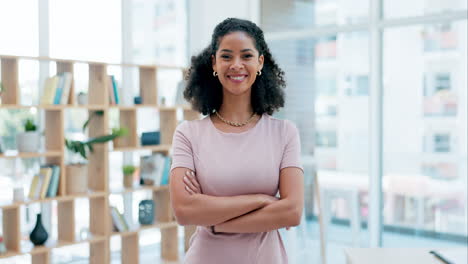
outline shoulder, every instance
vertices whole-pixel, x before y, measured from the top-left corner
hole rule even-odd
[[[265,115],[269,128],[275,131],[278,131],[283,136],[288,136],[288,135],[296,133],[297,129],[296,125],[292,122],[292,121],[284,119],[280,119],[266,114]]]
[[[208,121],[210,121],[206,119],[210,117],[204,117],[204,118],[197,120],[193,120],[189,121],[185,120],[180,123],[176,128],[176,132],[184,134],[185,136],[189,136],[198,134],[204,129],[205,129],[208,124]]]

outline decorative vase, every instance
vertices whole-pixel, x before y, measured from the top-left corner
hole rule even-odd
[[[154,220],[154,204],[153,200],[142,200],[139,204],[139,223],[142,225],[149,225],[153,224]]]
[[[40,212],[38,215],[37,213],[37,219],[36,224],[33,230],[30,235],[30,239],[32,243],[36,246],[43,245],[46,241],[48,238],[48,234],[44,227],[42,223],[41,216]]]
[[[37,152],[39,151],[40,143],[40,136],[39,132],[33,131],[30,131],[26,132],[18,133],[16,137],[17,149],[20,152]]]
[[[87,98],[87,94],[82,92],[80,92],[77,96],[77,101],[79,105],[86,105],[88,102]]]

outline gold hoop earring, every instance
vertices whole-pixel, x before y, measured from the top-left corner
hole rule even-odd
[[[213,71],[213,75],[214,77],[218,76],[218,73],[215,71]]]
[[[262,73],[260,69],[257,73],[258,76],[261,76]]]

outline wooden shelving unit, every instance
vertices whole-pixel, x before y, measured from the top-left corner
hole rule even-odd
[[[158,106],[157,70],[161,68],[184,69],[180,67],[166,66],[108,63],[89,61],[56,59],[45,57],[12,56],[0,55],[1,67],[1,80],[5,88],[1,96],[0,110],[11,109],[25,109],[36,108],[44,113],[45,121],[45,150],[33,153],[8,152],[0,155],[0,159],[33,158],[41,158],[46,164],[54,164],[60,167],[59,191],[56,197],[34,200],[0,203],[3,219],[2,229],[5,243],[8,250],[6,254],[0,255],[0,259],[26,254],[31,254],[32,263],[39,264],[51,263],[51,249],[82,243],[89,243],[90,263],[103,264],[110,263],[110,238],[117,235],[121,237],[122,245],[122,263],[139,263],[139,231],[150,229],[161,229],[161,255],[164,260],[171,261],[178,260],[178,227],[170,207],[168,186],[143,186],[113,190],[109,190],[109,151],[127,152],[145,150],[170,155],[173,134],[177,125],[177,109],[183,109],[184,119],[191,120],[199,118],[200,114],[185,107]],[[89,65],[88,105],[77,105],[75,101],[75,89],[73,83],[67,105],[21,105],[18,71],[18,63],[21,59],[56,62],[57,73],[66,72],[73,73],[74,63],[85,63]],[[69,109],[86,109],[90,115],[97,111],[103,111],[103,115],[94,117],[89,124],[88,135],[91,137],[109,133],[109,109],[118,109],[120,126],[128,129],[129,134],[114,141],[113,149],[109,150],[108,144],[95,145],[94,152],[88,156],[88,192],[81,194],[68,194],[66,188],[67,180],[65,158],[64,133],[65,111]],[[137,226],[126,232],[113,232],[109,206],[109,195],[130,193],[141,190],[151,191],[156,205],[155,212],[155,224],[147,226]],[[26,247],[21,244],[20,221],[21,207],[36,203],[42,203],[56,201],[57,205],[58,241],[49,241],[43,246],[35,247],[31,244]],[[144,104],[127,106],[117,105],[109,105],[107,86],[107,66],[132,67],[138,68],[140,79],[140,95]],[[161,144],[156,146],[140,146],[137,131],[137,111],[144,108],[152,108],[157,110],[160,117]],[[75,201],[79,198],[89,198],[90,231],[91,237],[85,240],[76,240],[74,232],[75,226]]]

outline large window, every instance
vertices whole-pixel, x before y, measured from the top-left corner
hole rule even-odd
[[[50,57],[59,58],[116,62],[121,62],[122,47],[121,32],[121,3],[111,0],[96,1],[90,0],[49,0],[49,4],[50,50]]]
[[[37,22],[38,20],[38,0],[19,0],[17,1],[0,1],[0,54],[17,55],[37,56],[39,48],[38,43],[39,43]]]
[[[313,172],[316,168],[322,190],[326,194],[327,214],[332,223],[343,223],[341,232],[351,233],[350,228],[345,225],[355,218],[345,198],[356,189],[359,197],[356,202],[362,205],[358,213],[365,219],[368,211],[368,190],[365,186],[368,179],[369,145],[368,141],[369,95],[369,33],[364,30],[352,32],[330,32],[326,34],[308,33],[318,25],[326,25],[367,21],[367,1],[357,1],[357,5],[364,3],[361,9],[344,8],[343,2],[335,1],[262,1],[262,27],[266,31],[267,41],[274,57],[286,74],[287,87],[285,91],[287,97],[285,108],[276,116],[294,121],[300,132],[305,172],[305,214],[307,221],[301,224],[307,230],[313,230],[314,222],[317,212],[313,200]],[[305,249],[295,255],[300,259],[317,259],[317,255],[309,256]],[[351,183],[347,188],[351,191],[345,194],[337,188],[343,182]],[[318,234],[308,233],[306,239],[315,239]],[[353,238],[348,236],[341,241],[352,243]],[[361,237],[362,246],[368,244],[367,238]],[[330,263],[337,263],[345,261],[332,258]],[[314,163],[306,162],[313,156]]]
[[[329,245],[377,246],[382,236],[384,246],[409,247],[432,245],[441,247],[454,245],[467,240],[467,171],[466,166],[467,106],[466,0],[433,0],[409,2],[399,1],[340,1],[274,1],[262,0],[261,25],[274,56],[287,75],[287,102],[285,108],[278,116],[293,120],[300,129],[305,171],[307,225],[314,225],[317,211],[312,204],[310,180],[312,176],[307,166],[312,155],[325,199],[328,227]],[[369,219],[384,219],[383,224],[377,223],[379,230],[371,229],[362,233],[357,244],[350,241],[352,224],[355,219],[349,199],[350,190],[358,191],[358,214],[363,223],[371,224]],[[379,143],[379,129],[382,130],[382,176],[370,170],[379,159],[370,155],[369,150]],[[372,189],[370,178],[377,177],[382,181],[382,194],[370,197]],[[369,206],[374,200],[382,203],[383,211],[370,211]],[[328,251],[328,259],[332,264],[346,261]],[[377,21],[370,20],[370,14],[381,14]],[[307,236],[312,240],[317,239],[318,235],[314,233]],[[381,105],[371,102],[383,99]],[[376,96],[376,91],[381,91],[382,98]],[[317,258],[303,253],[306,258]],[[382,115],[377,111],[382,106]]]
[[[185,65],[187,62],[187,24],[186,1],[168,0],[131,0],[132,34],[132,44],[133,48],[132,53],[133,61],[137,63],[143,63],[148,64],[153,63],[167,65]]]
[[[417,25],[387,29],[384,33],[383,65],[384,69],[384,185],[386,196],[384,202],[385,224],[406,232],[410,230],[425,233],[428,241],[433,240],[435,235],[442,241],[463,241],[467,236],[467,225],[466,212],[467,208],[466,131],[467,118],[466,113],[467,96],[466,91],[467,84],[466,73],[467,69],[466,48],[467,39],[466,30],[466,20],[439,24]],[[450,40],[438,38],[430,39],[436,43],[427,44],[428,40],[426,33],[428,28],[444,28],[444,33]],[[384,245],[396,245],[389,232],[384,234]]]
[[[396,18],[403,17],[418,16],[438,14],[442,14],[447,13],[453,11],[459,11],[467,9],[467,2],[464,0],[432,0],[416,1],[394,0],[383,0],[384,8],[384,16],[387,18]]]
[[[310,0],[278,1],[262,0],[262,26],[265,31],[270,32],[292,31],[301,30],[309,30],[315,26],[326,26],[338,24],[351,24],[360,23],[368,21],[368,15],[369,1],[363,0],[348,1],[328,0],[318,0],[314,1]]]

